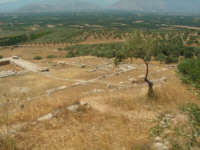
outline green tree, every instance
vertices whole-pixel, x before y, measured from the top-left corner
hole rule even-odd
[[[148,90],[148,96],[153,97],[154,95],[153,86],[153,82],[152,82],[148,79],[149,71],[149,64],[154,53],[154,51],[156,47],[156,43],[154,39],[151,35],[148,35],[143,32],[139,30],[132,34],[131,33],[127,41],[128,46],[129,50],[129,51],[134,57],[139,58],[143,60],[146,66],[146,71],[144,80],[148,85],[149,89]]]

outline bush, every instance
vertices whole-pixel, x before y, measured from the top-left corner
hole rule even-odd
[[[43,58],[40,56],[36,56],[32,58],[35,60],[41,60]]]
[[[186,51],[184,51],[184,57],[187,58],[192,58],[193,56],[193,52],[188,50]]]
[[[4,56],[0,55],[0,59],[4,58],[2,57]]]
[[[166,65],[167,64],[174,63],[178,62],[178,58],[174,56],[167,56],[165,60]]]
[[[63,51],[65,49],[61,48],[58,48],[59,51]]]
[[[165,61],[166,57],[164,54],[161,53],[159,54],[156,56],[155,55],[155,60],[160,61]]]
[[[66,55],[66,56],[64,57],[69,58],[75,57],[75,55],[73,51],[69,51]]]
[[[48,59],[57,58],[57,56],[53,55],[48,55],[46,58]]]
[[[200,59],[186,59],[182,61],[178,66],[179,73],[180,71],[183,75],[183,81],[188,82],[194,83],[197,86],[199,86],[200,80]]]
[[[194,51],[194,55],[198,57],[200,56],[200,48],[195,48]]]

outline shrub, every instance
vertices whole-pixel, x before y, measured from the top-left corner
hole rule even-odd
[[[32,58],[35,60],[41,60],[43,58],[40,56],[36,56]]]
[[[187,43],[188,45],[192,45],[193,43],[193,41],[192,40],[188,40]]]
[[[63,51],[65,49],[61,48],[58,48],[59,51]]]
[[[196,56],[200,56],[200,48],[195,48],[194,51],[194,55]]]
[[[159,54],[156,56],[155,55],[155,60],[160,61],[165,61],[166,57],[164,54],[161,53]]]
[[[57,58],[57,56],[53,55],[48,55],[46,58],[48,59]]]
[[[0,55],[0,59],[4,58],[2,57],[4,56]]]
[[[183,60],[178,66],[178,70],[183,74],[183,81],[187,82],[191,82],[198,86],[199,86],[200,80],[200,59],[187,59]]]
[[[75,55],[73,51],[69,51],[66,55],[66,56],[64,57],[69,58],[75,57]]]
[[[188,50],[186,51],[184,51],[184,57],[187,58],[192,58],[193,56],[193,52]]]
[[[166,65],[167,64],[174,63],[178,62],[178,58],[174,56],[167,56],[165,60]]]
[[[198,105],[193,103],[189,103],[185,105],[182,107],[182,109],[183,111],[188,113],[188,114],[190,118],[190,119],[194,125],[198,125],[199,127],[200,123],[200,109]]]

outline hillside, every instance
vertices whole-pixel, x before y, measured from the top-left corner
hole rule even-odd
[[[55,5],[52,3],[35,3],[27,5],[26,5],[23,7],[17,10],[19,13],[19,11],[22,12],[52,12],[69,11],[74,11],[74,10],[78,11],[85,10],[91,10],[100,9],[97,6],[91,3],[85,2],[73,2],[69,3],[59,3],[56,5]]]

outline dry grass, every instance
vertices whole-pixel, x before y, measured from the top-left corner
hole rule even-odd
[[[11,99],[15,97],[20,98],[19,103],[14,103],[10,105],[9,120],[10,127],[26,123],[14,136],[18,147],[25,150],[80,150],[97,150],[101,149],[106,150],[150,150],[152,142],[149,131],[155,124],[154,120],[161,114],[167,112],[171,112],[176,114],[180,114],[179,107],[188,102],[196,103],[200,103],[194,95],[188,91],[186,86],[181,83],[174,70],[168,68],[164,65],[154,61],[150,67],[151,74],[150,79],[159,79],[164,76],[167,78],[167,82],[155,84],[155,91],[156,95],[154,99],[150,99],[146,97],[147,89],[147,85],[142,82],[138,82],[134,85],[127,80],[134,77],[139,81],[139,76],[144,74],[144,66],[141,60],[133,60],[136,70],[134,70],[95,82],[68,88],[54,93],[50,95],[45,94],[46,90],[64,85],[70,86],[75,83],[74,81],[60,80],[55,77],[62,79],[93,79],[101,75],[102,71],[92,72],[87,72],[87,70],[112,60],[102,60],[95,57],[77,57],[79,58],[63,59],[58,58],[51,60],[43,60],[39,62],[42,65],[50,66],[48,62],[55,63],[60,60],[69,62],[77,62],[85,64],[94,65],[90,68],[83,68],[67,65],[53,68],[50,72],[51,76],[46,76],[45,74],[33,73],[29,73],[22,76],[11,77],[3,79],[0,79],[1,83],[0,88],[1,94],[5,93],[8,89],[12,89],[15,87],[29,87],[30,93],[20,94],[18,92],[6,96]],[[90,108],[81,107],[77,112],[73,113],[65,108],[77,102],[87,102]],[[37,118],[59,109],[60,111],[56,116],[49,120],[41,122],[37,121]],[[106,83],[113,83],[118,84],[122,82],[130,86],[130,88],[115,88],[117,87],[108,88]],[[33,97],[32,101],[23,101],[28,97]],[[5,121],[1,121],[0,129],[5,124]],[[94,92],[94,89],[102,90],[104,92]],[[6,112],[1,109],[0,111],[2,114]],[[108,73],[111,73],[115,70],[109,70]],[[27,57],[32,58],[31,54]]]
[[[11,137],[7,137],[3,138],[5,137],[0,137],[0,150],[18,150],[15,143],[14,139],[10,138]]]
[[[10,70],[14,70],[18,72],[18,71],[22,71],[23,69],[19,67],[14,64],[7,64],[9,65],[0,66],[0,71]]]

